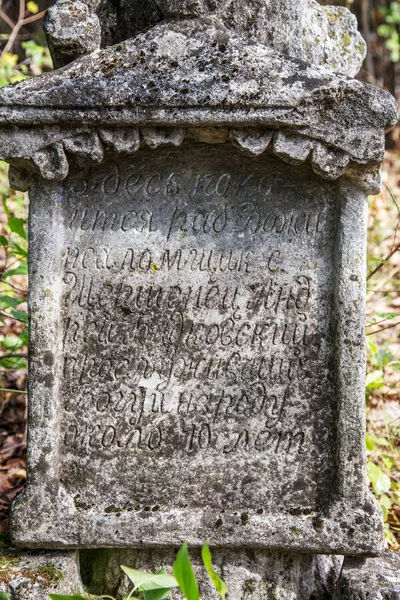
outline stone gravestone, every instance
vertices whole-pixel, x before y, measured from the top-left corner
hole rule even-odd
[[[227,549],[374,556],[383,552],[381,512],[367,489],[364,460],[364,321],[366,193],[377,193],[385,133],[396,121],[396,105],[388,93],[347,77],[356,73],[364,56],[364,45],[347,10],[304,2],[291,6],[284,1],[214,3],[165,1],[143,8],[140,18],[153,26],[138,34],[133,9],[121,2],[120,22],[107,20],[107,3],[66,2],[56,3],[49,13],[48,34],[59,71],[0,91],[0,151],[10,163],[10,183],[30,193],[30,394],[28,486],[13,505],[12,533],[15,543],[26,548],[156,548],[175,547],[185,539],[196,548],[208,538],[219,553]],[[121,21],[131,23],[133,38],[121,39]],[[97,50],[106,31],[114,46]]]

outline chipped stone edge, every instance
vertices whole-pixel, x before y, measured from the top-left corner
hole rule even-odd
[[[36,529],[27,531],[20,523],[29,518],[30,502],[33,496],[38,497],[40,491],[37,486],[31,486],[18,499],[14,506],[13,544],[24,548],[39,549],[142,548],[180,546],[186,539],[191,547],[201,548],[206,539],[216,548],[250,548],[262,550],[300,552],[306,554],[328,554],[349,556],[376,557],[381,555],[384,550],[384,542],[381,529],[376,527],[376,521],[381,518],[377,510],[373,514],[361,507],[346,519],[346,527],[341,526],[344,511],[349,509],[343,505],[337,505],[329,517],[322,514],[312,514],[304,516],[282,515],[259,515],[252,511],[247,514],[248,520],[244,525],[240,514],[227,511],[223,514],[209,507],[198,509],[176,509],[154,512],[135,511],[119,515],[100,515],[89,510],[82,514],[72,508],[67,512],[65,503],[62,507],[48,496],[41,500],[40,511],[48,515],[48,520]],[[240,543],[232,542],[232,531],[240,532]]]
[[[70,160],[80,163],[100,163],[110,154],[130,155],[136,152],[144,145],[154,150],[163,145],[181,146],[186,139],[210,144],[230,142],[240,150],[251,156],[258,156],[268,150],[275,156],[292,165],[300,165],[309,161],[315,173],[327,180],[334,181],[344,176],[367,194],[379,194],[381,186],[380,163],[362,163],[343,151],[296,131],[263,127],[229,127],[225,126],[193,127],[164,127],[144,126],[140,127],[78,127],[74,128],[48,127],[45,131],[32,127],[11,128],[7,127],[0,127],[0,153],[3,159],[10,163],[10,182],[13,188],[26,192],[38,175],[49,181],[62,181],[68,176]]]

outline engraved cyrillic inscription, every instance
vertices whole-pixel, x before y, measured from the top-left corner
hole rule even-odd
[[[60,440],[65,454],[64,485],[87,495],[96,483],[96,467],[104,460],[115,466],[115,484],[122,493],[139,503],[185,505],[254,506],[315,508],[321,490],[328,486],[332,466],[320,463],[318,444],[330,448],[334,414],[331,369],[334,325],[330,310],[333,300],[332,265],[333,247],[327,232],[336,229],[335,202],[319,180],[267,157],[248,159],[227,147],[220,156],[218,149],[203,146],[149,153],[142,151],[136,156],[70,175],[64,190],[64,246],[59,259],[62,267],[63,363],[63,413]],[[257,481],[272,475],[269,495],[261,497]],[[194,480],[201,496],[190,497]],[[151,464],[151,474],[140,465]]]

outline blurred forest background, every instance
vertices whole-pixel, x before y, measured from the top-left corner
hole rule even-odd
[[[387,546],[400,551],[400,136],[398,127],[388,136],[386,157],[383,170],[383,186],[380,196],[370,198],[369,243],[367,296],[368,321],[367,326],[368,366],[366,393],[368,432],[366,441],[368,460],[367,468],[370,484],[384,511]],[[26,477],[25,461],[27,406],[27,353],[28,335],[27,310],[27,223],[28,201],[27,196],[10,189],[7,177],[7,166],[0,161],[0,456],[0,546],[7,543],[9,501],[23,488]],[[0,0],[0,87],[50,70],[52,66],[43,31],[43,15],[53,0]],[[360,79],[387,89],[400,100],[400,2],[383,0],[321,0],[321,4],[344,5],[357,15],[361,31],[368,43],[369,54],[359,75]]]

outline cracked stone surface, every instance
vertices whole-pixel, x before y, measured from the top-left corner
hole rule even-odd
[[[114,44],[128,39],[165,18],[179,19],[216,17],[230,32],[272,47],[277,51],[313,64],[322,66],[329,71],[344,73],[354,77],[359,70],[366,55],[366,45],[358,31],[355,17],[345,7],[322,7],[314,0],[300,0],[294,4],[291,0],[119,0],[92,1],[58,0],[50,10],[46,25],[46,30],[55,63],[60,66],[101,46],[99,22],[104,45]]]
[[[347,558],[344,563],[342,572],[334,594],[334,600],[400,600],[400,553],[386,551],[382,557],[362,560]]]

